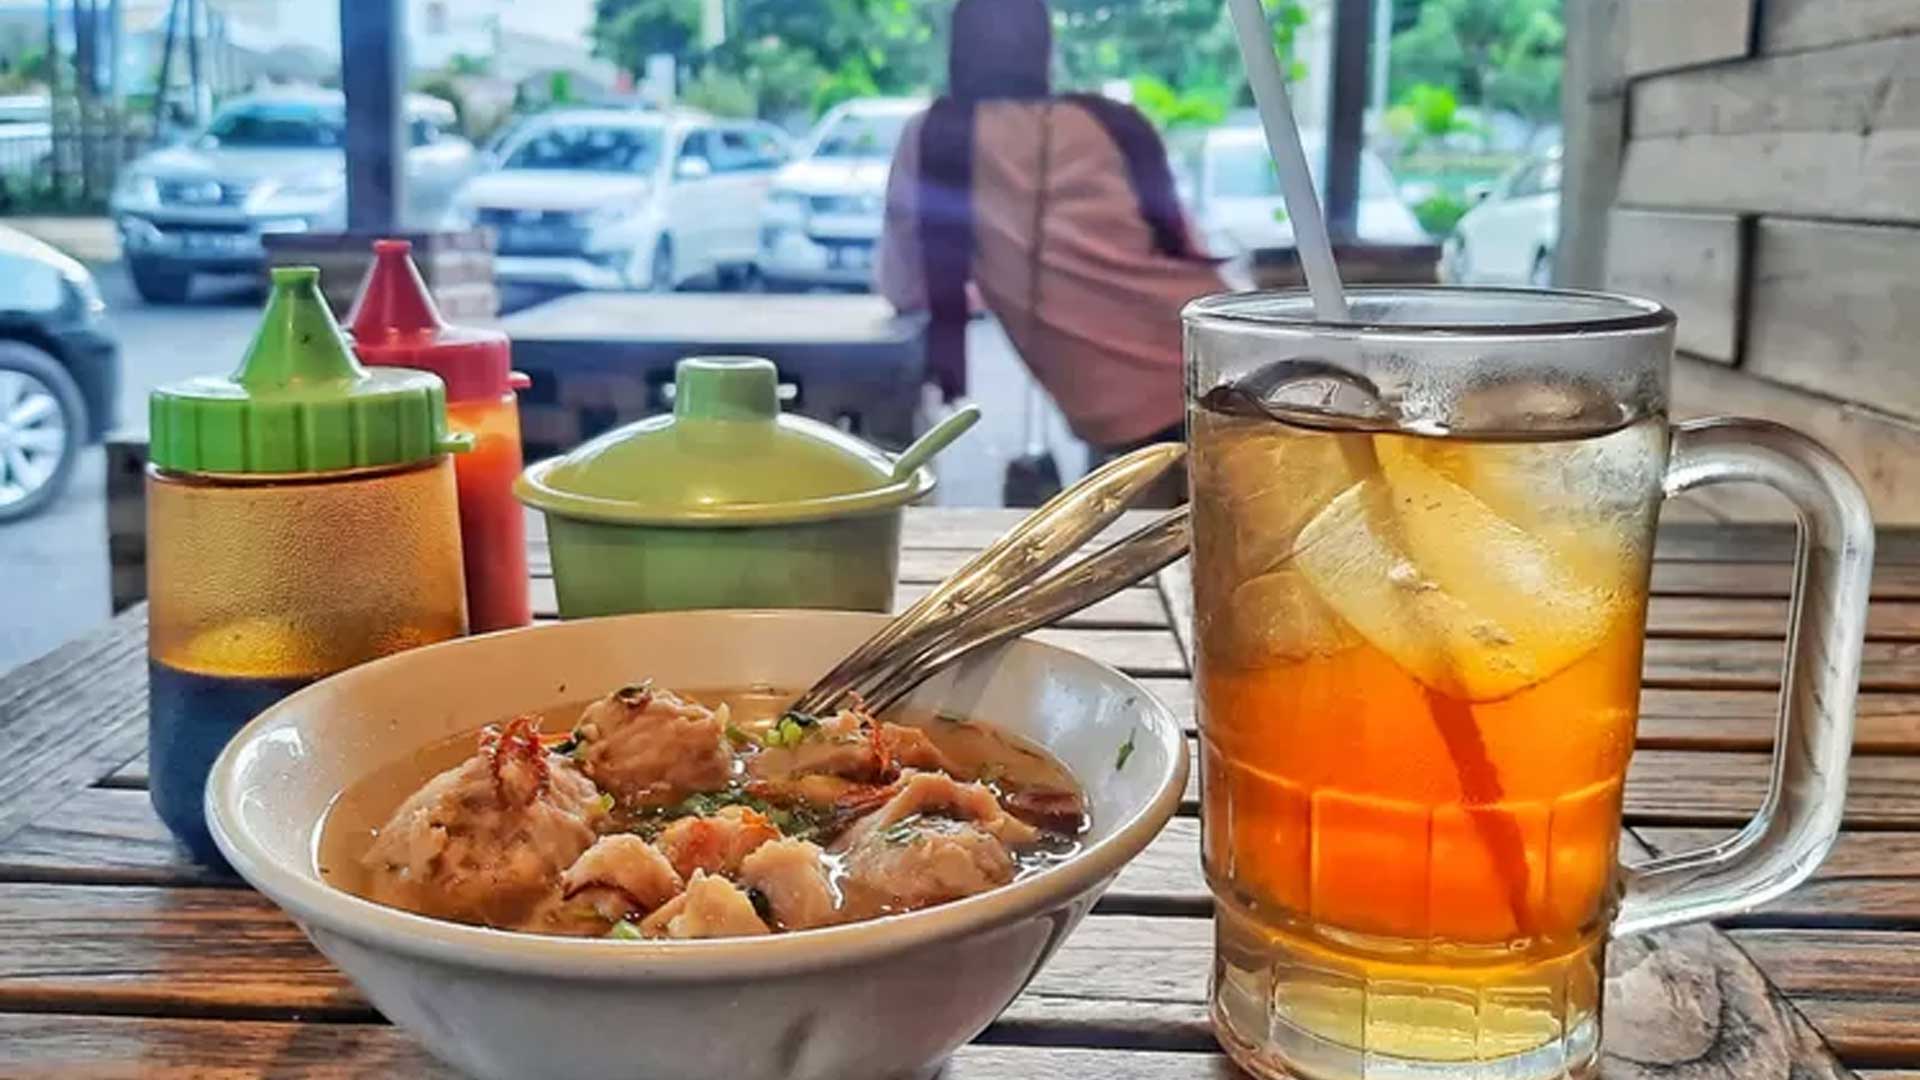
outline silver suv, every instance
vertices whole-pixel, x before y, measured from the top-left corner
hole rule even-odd
[[[791,154],[785,134],[765,123],[719,119],[687,110],[563,109],[525,121],[498,145],[498,167],[472,178],[455,197],[448,221],[453,227],[485,226],[497,234],[496,277],[501,283],[574,289],[671,290],[693,277],[716,276],[725,284],[740,281],[753,264],[761,206],[773,174]]]
[[[205,129],[180,144],[147,153],[124,170],[112,196],[111,209],[134,286],[149,302],[179,302],[188,298],[195,273],[257,273],[264,263],[263,234],[339,230],[345,225],[344,99],[338,91],[277,91],[237,98],[219,110]],[[409,95],[406,105],[409,146],[407,155],[408,203],[402,210],[403,225],[427,229],[439,223],[453,192],[476,167],[476,154],[470,142],[454,133],[456,115],[448,102],[424,95]]]
[[[834,108],[817,125],[805,155],[776,173],[762,216],[758,260],[761,276],[773,287],[836,286],[867,287],[872,278],[874,252],[882,230],[888,177],[895,149],[910,118],[926,107],[924,99],[872,98],[849,101]]]

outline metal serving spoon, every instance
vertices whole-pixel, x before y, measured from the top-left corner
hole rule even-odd
[[[1132,500],[1187,453],[1183,444],[1160,444],[1136,451],[1106,465],[1050,500],[849,655],[796,701],[789,711],[806,716],[825,716],[848,704],[856,694],[874,714],[884,711],[936,672],[977,649],[1015,637],[1098,602],[1166,566],[1186,552],[1190,543],[1187,511],[1184,507],[1050,576],[1041,576],[1118,517]]]

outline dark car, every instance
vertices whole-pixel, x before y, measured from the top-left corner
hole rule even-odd
[[[66,486],[83,447],[100,441],[113,423],[120,371],[118,346],[106,331],[101,318],[103,304],[91,274],[80,263],[36,239],[0,225],[0,523],[29,516],[51,503]]]

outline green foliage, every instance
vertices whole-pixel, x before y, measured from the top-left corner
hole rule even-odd
[[[473,76],[481,76],[489,74],[491,70],[491,60],[487,57],[477,57],[461,52],[456,52],[448,59],[447,72],[452,75]]]
[[[1176,130],[1188,127],[1205,127],[1217,124],[1224,120],[1229,110],[1229,98],[1224,88],[1208,88],[1182,93],[1154,76],[1136,76],[1131,83],[1134,104],[1158,127],[1164,130]]]
[[[719,99],[730,107],[738,106],[738,86],[746,87],[758,115],[778,116],[818,111],[856,95],[923,93],[937,82],[945,67],[938,41],[953,0],[728,0],[728,37],[710,51],[700,42],[701,0],[597,0],[593,35],[598,53],[631,70],[642,70],[651,54],[674,55],[683,72],[695,73],[683,98]]]
[[[743,77],[710,66],[698,74],[682,91],[680,97],[686,105],[723,117],[744,118],[756,115],[757,103],[753,89]]]
[[[817,116],[845,101],[882,94],[880,85],[863,63],[850,62],[824,77],[815,89],[811,104],[813,114]]]
[[[1248,103],[1242,65],[1228,8],[1219,0],[1050,0],[1054,14],[1056,47],[1067,86],[1091,88],[1111,79],[1153,79],[1185,95],[1216,98],[1227,108]],[[1298,76],[1302,69],[1292,56],[1298,31],[1308,20],[1303,0],[1262,0],[1271,20],[1275,47],[1284,67]]]
[[[953,0],[728,0],[728,39],[711,51],[700,45],[701,0],[597,0],[593,35],[598,53],[631,70],[642,70],[650,54],[670,53],[694,76],[685,96],[718,97],[737,106],[738,85],[746,86],[760,115],[782,116],[808,108],[815,114],[852,97],[934,93],[945,83],[944,35]],[[1249,104],[1230,17],[1222,0],[1051,0],[1062,88],[1091,89],[1117,78],[1134,82],[1143,109],[1159,122],[1173,127],[1217,121],[1233,108]],[[1304,0],[1263,0],[1271,18],[1276,51],[1295,74],[1295,36],[1308,19]],[[728,73],[733,79],[709,81],[712,71]]]
[[[1471,207],[1470,203],[1463,199],[1447,193],[1438,193],[1428,197],[1413,207],[1413,212],[1420,225],[1432,236],[1439,238],[1449,235]]]
[[[592,37],[600,54],[631,71],[643,71],[648,57],[663,52],[684,60],[692,57],[698,46],[701,23],[701,0],[596,0]]]
[[[1459,104],[1456,95],[1445,87],[1423,83],[1410,86],[1399,102],[1388,111],[1385,121],[1387,132],[1409,148],[1416,148],[1429,139],[1439,139],[1455,133],[1478,130],[1476,126],[1459,115]]]
[[[46,87],[50,71],[44,47],[28,47],[14,57],[0,59],[0,93],[12,94]]]
[[[1391,46],[1391,93],[1400,101],[1417,85],[1428,84],[1453,91],[1459,102],[1511,110],[1536,122],[1551,119],[1558,111],[1564,32],[1559,0],[1424,0],[1413,23],[1394,35]]]

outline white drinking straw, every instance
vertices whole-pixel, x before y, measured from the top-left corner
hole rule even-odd
[[[1348,306],[1286,88],[1286,81],[1273,48],[1272,31],[1261,0],[1228,0],[1246,70],[1274,163],[1317,317],[1324,322],[1349,322]]]

